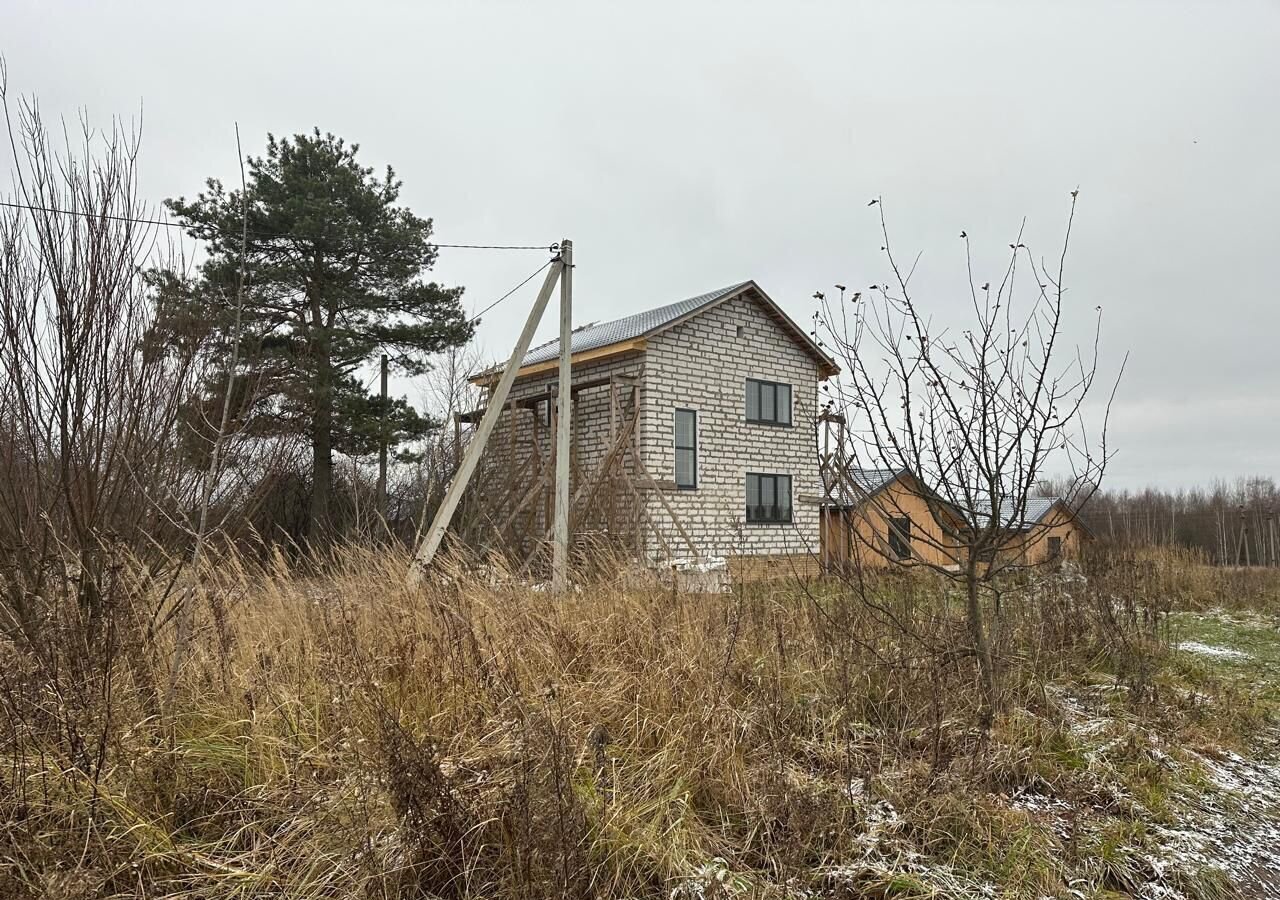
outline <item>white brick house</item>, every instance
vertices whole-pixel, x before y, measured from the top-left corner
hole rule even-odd
[[[820,381],[839,371],[832,359],[751,280],[627,317],[574,330],[572,348],[573,418],[572,489],[577,500],[572,517],[575,536],[597,535],[653,562],[696,556],[817,556],[819,539],[819,471],[815,435]],[[484,498],[490,504],[494,538],[521,544],[528,553],[545,538],[550,512],[550,454],[559,340],[529,350],[485,454]],[[490,369],[473,380],[490,387],[498,373]]]

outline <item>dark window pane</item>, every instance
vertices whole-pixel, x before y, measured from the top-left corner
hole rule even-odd
[[[908,517],[890,518],[888,525],[888,543],[890,552],[895,558],[902,559],[910,557],[911,521]]]
[[[746,384],[746,418],[750,421],[754,421],[760,419],[760,383],[753,380],[748,380]]]
[[[694,446],[696,430],[695,419],[695,412],[688,410],[676,410],[675,415],[675,445],[680,448],[690,448]]]
[[[694,487],[696,482],[694,454],[692,450],[678,449],[676,453],[676,483],[678,487]]]
[[[759,417],[762,421],[769,422],[776,421],[775,386],[771,384],[761,384],[761,392],[760,413]]]
[[[746,480],[747,522],[786,523],[791,521],[792,512],[791,495],[792,478],[788,475],[749,473]]]

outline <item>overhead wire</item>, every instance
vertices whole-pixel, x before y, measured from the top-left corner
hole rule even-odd
[[[171,228],[189,228],[182,223],[142,217],[128,216],[80,210],[69,210],[39,205],[0,200],[0,207],[59,215],[76,216],[95,219]],[[555,242],[546,245],[534,244],[495,244],[441,243],[428,241],[429,245],[435,248],[488,250],[543,250],[557,255],[560,245]],[[559,258],[554,255],[532,273],[470,318],[467,324],[475,324],[482,317],[517,292]],[[299,237],[286,232],[260,232],[251,230],[247,233],[260,237]],[[242,236],[213,226],[202,226],[226,236],[237,237]],[[378,376],[376,371],[363,388],[367,391]]]
[[[0,207],[47,213],[163,227],[188,229],[192,226],[178,222],[140,217],[117,215],[90,211],[72,210],[0,200]],[[496,244],[444,243],[427,241],[433,248],[492,250],[538,250],[554,252],[558,249],[558,244]],[[267,232],[250,230],[249,234],[259,237],[296,238],[302,236],[286,232]],[[230,237],[240,238],[239,231],[231,231],[211,226],[200,226]]]
[[[527,284],[554,262],[556,261],[556,257],[552,257],[541,266],[520,282],[497,299],[485,307],[477,313],[469,320],[468,324],[475,324],[483,316]]]

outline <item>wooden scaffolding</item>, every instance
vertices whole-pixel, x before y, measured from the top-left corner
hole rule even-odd
[[[582,417],[569,410],[573,421],[569,457],[571,491],[569,521],[574,553],[601,551],[628,558],[702,556],[666,496],[666,489],[647,471],[640,449],[641,385],[638,377],[617,374],[573,383],[570,400],[575,410],[583,393],[607,391],[607,424],[600,416]],[[542,570],[549,560],[553,526],[556,455],[554,440],[559,417],[553,384],[546,392],[507,401],[498,430],[487,448],[479,473],[465,496],[459,530],[470,547],[501,554],[520,568]],[[487,411],[483,408],[457,417],[462,424],[478,421]],[[588,430],[608,427],[602,450]],[[585,437],[593,438],[589,453],[583,447]],[[665,512],[665,519],[655,520],[656,507]],[[542,411],[550,408],[549,422]]]

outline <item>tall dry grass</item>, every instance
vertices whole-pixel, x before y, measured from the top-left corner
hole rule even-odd
[[[483,575],[447,572],[420,594],[401,587],[408,558],[387,548],[343,548],[296,571],[284,560],[221,559],[198,574],[202,618],[197,653],[184,670],[173,707],[148,716],[146,667],[130,663],[144,648],[68,640],[57,659],[35,659],[13,640],[1,644],[0,895],[11,897],[303,897],[798,896],[934,896],[948,877],[958,886],[987,880],[1018,897],[1059,891],[1093,852],[1086,841],[1069,846],[999,799],[1029,786],[1067,796],[1100,790],[1077,773],[1066,714],[1047,685],[1087,670],[1109,672],[1140,703],[1164,656],[1157,611],[1105,588],[1106,578],[1056,577],[1009,584],[1001,596],[996,640],[1005,711],[989,734],[973,726],[980,702],[959,599],[930,577],[739,587],[731,594],[693,595],[599,579],[560,599],[487,569]],[[147,620],[163,586],[122,578],[121,603],[132,620]],[[168,659],[163,637],[144,649],[151,660]]]

